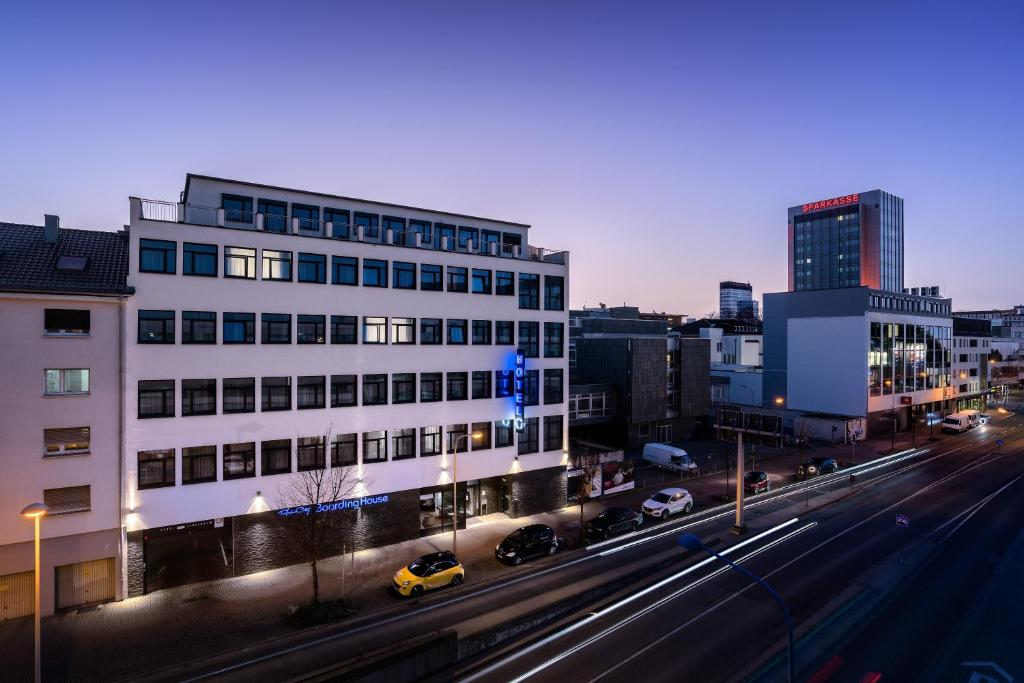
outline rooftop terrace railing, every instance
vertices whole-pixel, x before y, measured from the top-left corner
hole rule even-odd
[[[372,232],[365,230],[364,226],[299,217],[203,206],[146,199],[139,199],[139,217],[145,220],[171,222],[202,226],[296,235],[319,238],[486,255],[561,264],[565,264],[566,252],[547,249],[538,246],[488,241],[475,242],[469,241],[460,246],[454,238],[431,233],[424,239],[421,233],[409,229],[399,230],[378,227]]]

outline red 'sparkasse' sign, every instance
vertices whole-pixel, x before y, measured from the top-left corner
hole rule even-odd
[[[814,211],[851,204],[859,202],[859,193],[858,193],[801,205],[803,212]]]

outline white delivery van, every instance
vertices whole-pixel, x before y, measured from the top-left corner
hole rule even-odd
[[[980,424],[980,416],[977,410],[967,410],[949,415],[942,421],[942,431],[947,432],[961,433]]]
[[[685,450],[664,444],[654,443],[649,443],[644,446],[642,459],[658,467],[679,472],[697,474],[697,465],[690,458]]]

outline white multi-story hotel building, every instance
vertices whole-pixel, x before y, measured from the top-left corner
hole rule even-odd
[[[530,246],[528,225],[190,174],[178,203],[131,199],[129,284],[136,292],[128,302],[126,351],[125,492],[129,593],[136,594],[190,581],[241,574],[297,561],[279,510],[293,504],[282,492],[306,469],[346,467],[358,505],[339,511],[349,520],[338,546],[372,547],[451,529],[453,452],[458,447],[459,525],[468,517],[502,512],[517,516],[560,507],[565,501],[568,254]],[[521,383],[514,382],[518,349],[526,361]],[[526,404],[521,424],[515,421],[517,390]],[[482,431],[479,441],[459,436]]]

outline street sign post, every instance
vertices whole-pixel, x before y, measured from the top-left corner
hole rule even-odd
[[[902,514],[896,514],[896,523],[899,528],[904,530],[910,527],[910,520],[909,516]],[[900,560],[901,565],[904,564],[904,539],[905,531],[898,531],[899,538]]]

